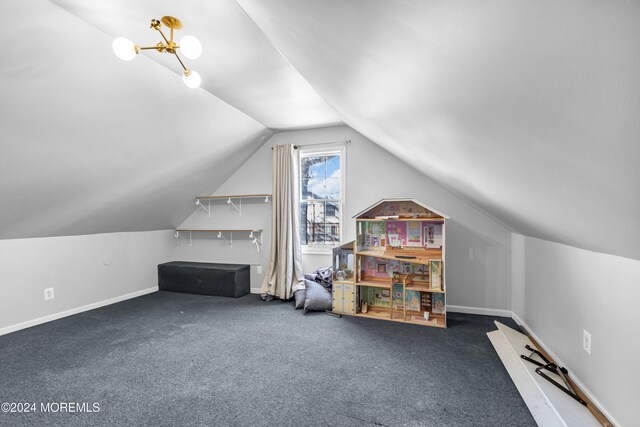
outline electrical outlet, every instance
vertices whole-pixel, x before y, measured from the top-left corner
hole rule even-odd
[[[591,354],[591,335],[588,331],[584,330],[583,331],[583,349],[589,354]]]
[[[44,290],[44,301],[54,299],[54,288],[52,287]]]
[[[256,268],[256,270],[257,274],[261,275],[262,273],[262,267],[261,265],[257,265]]]

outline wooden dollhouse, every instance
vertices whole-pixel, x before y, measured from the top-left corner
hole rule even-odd
[[[333,311],[343,314],[446,328],[445,243],[445,223],[447,216],[414,199],[383,199],[356,215],[356,240],[334,249],[333,258]]]

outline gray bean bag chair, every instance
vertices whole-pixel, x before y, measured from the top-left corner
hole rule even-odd
[[[314,281],[305,280],[304,311],[323,311],[332,309],[332,294],[320,284]],[[298,298],[297,294],[301,291],[296,291],[296,309],[298,304]]]

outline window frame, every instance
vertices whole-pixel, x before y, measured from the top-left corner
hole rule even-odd
[[[326,244],[316,244],[309,245],[305,244],[301,244],[302,254],[331,254],[334,247],[342,244],[344,235],[344,212],[346,204],[346,144],[337,147],[319,146],[307,147],[300,145],[298,168],[299,182],[299,196],[300,200],[298,208],[300,211],[300,218],[302,219],[301,207],[304,200],[310,200],[302,197],[303,190],[302,185],[302,158],[323,155],[327,156],[332,155],[339,155],[341,176],[340,183],[339,216],[339,234],[338,232],[339,242],[332,245]],[[322,200],[320,199],[310,199],[313,200]]]

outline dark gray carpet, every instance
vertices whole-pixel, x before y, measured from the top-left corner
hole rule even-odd
[[[523,426],[536,425],[485,334],[494,329],[492,317],[451,314],[448,330],[350,317],[334,318],[324,314],[294,311],[290,303],[260,301],[256,294],[237,299],[159,292],[0,337],[0,402],[35,402],[40,410],[40,403],[57,402],[99,403],[99,413],[0,413],[0,424],[8,426],[33,425],[202,425],[215,426],[238,425],[328,425]]]

